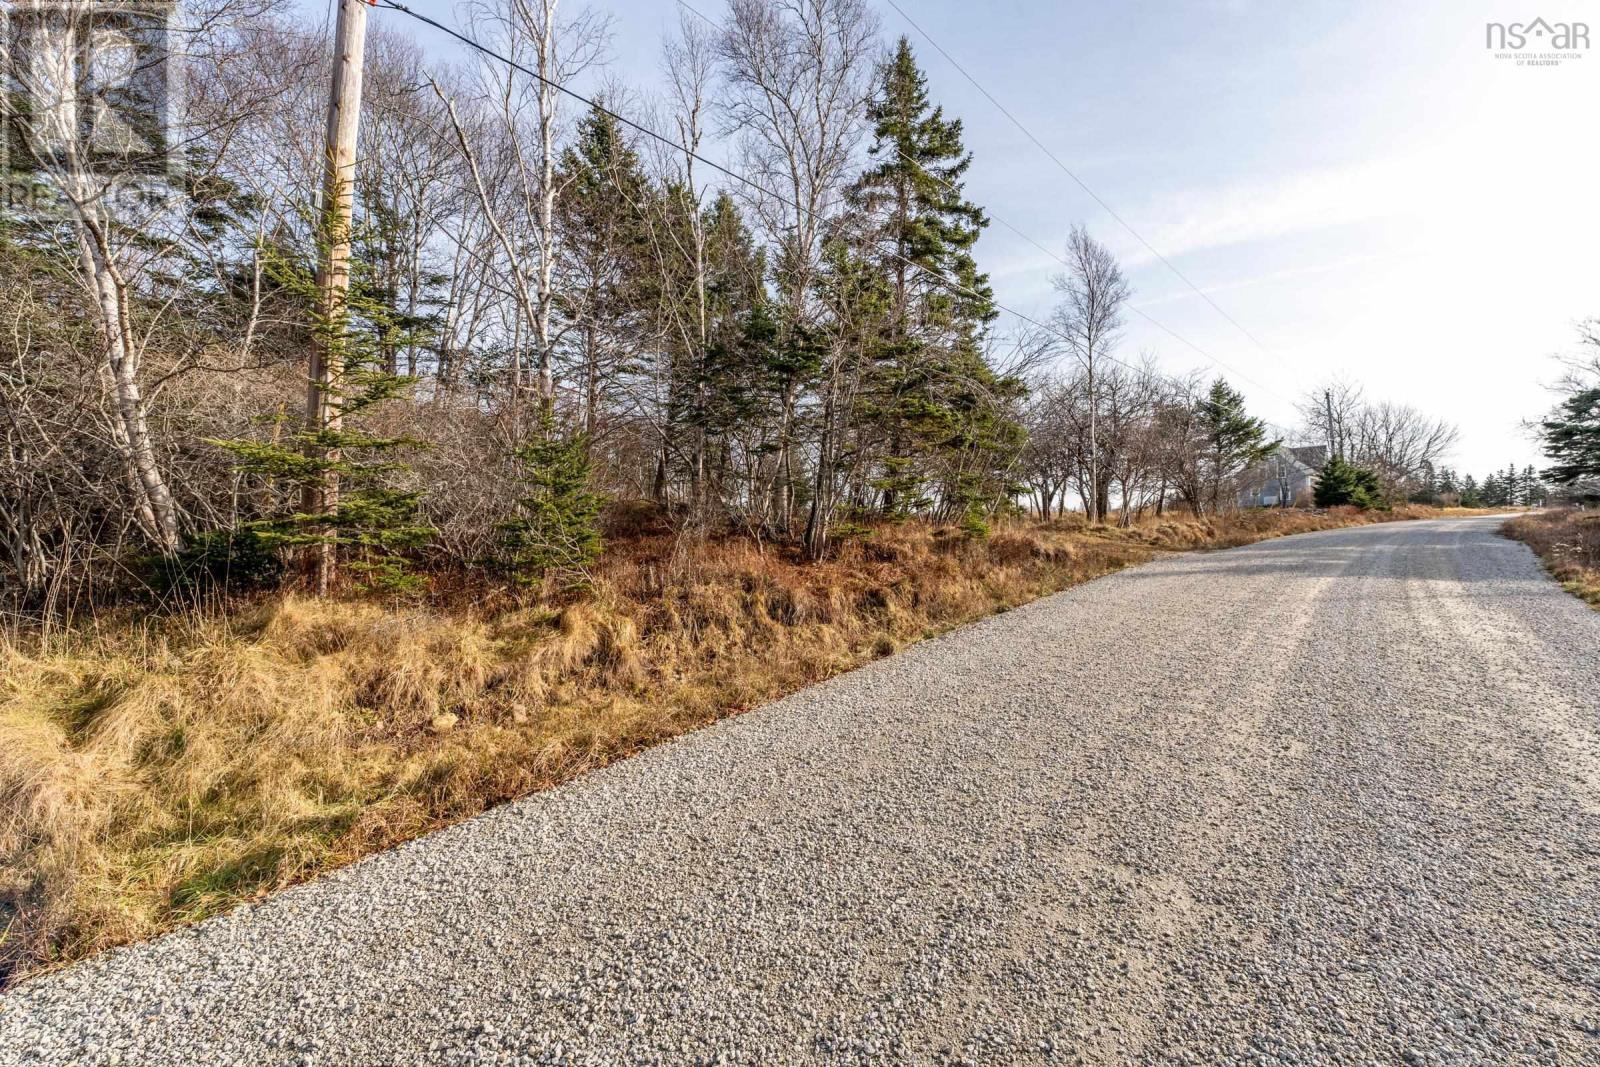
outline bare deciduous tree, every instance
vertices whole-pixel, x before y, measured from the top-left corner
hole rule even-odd
[[[1376,473],[1390,491],[1398,494],[1417,486],[1424,473],[1438,466],[1456,445],[1460,433],[1453,424],[1428,416],[1412,406],[1383,401],[1375,403],[1365,400],[1361,386],[1338,380],[1304,397],[1299,406],[1303,423],[1298,436],[1307,444],[1329,444],[1334,454]]]
[[[1065,250],[1070,269],[1053,279],[1061,300],[1051,319],[1072,357],[1084,368],[1088,415],[1087,467],[1090,481],[1085,502],[1090,522],[1103,522],[1111,480],[1100,458],[1098,431],[1100,396],[1097,375],[1110,356],[1120,335],[1123,310],[1132,292],[1113,254],[1080,226],[1073,227]]]

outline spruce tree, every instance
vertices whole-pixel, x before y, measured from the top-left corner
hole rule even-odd
[[[1325,464],[1319,473],[1314,495],[1314,502],[1319,507],[1354,506],[1364,510],[1383,506],[1384,500],[1382,482],[1375,473],[1350,463],[1339,456],[1333,456]]]
[[[961,120],[945,118],[941,107],[930,105],[925,77],[917,66],[907,38],[900,37],[894,56],[883,67],[878,91],[868,105],[868,118],[874,128],[874,142],[868,152],[879,162],[860,177],[851,191],[852,201],[870,221],[866,237],[883,245],[876,256],[893,281],[894,319],[903,336],[911,337],[951,327],[976,329],[997,315],[987,277],[979,272],[970,250],[988,222],[981,208],[964,198],[961,185],[972,159],[963,146]],[[912,264],[947,278],[968,292],[951,292]]]
[[[561,232],[557,310],[568,328],[561,331],[567,360],[581,396],[581,430],[591,441],[607,395],[618,379],[635,369],[634,340],[642,331],[654,287],[646,212],[656,207],[653,192],[637,155],[627,141],[620,123],[598,104],[578,124],[574,143],[561,155],[556,177],[563,190],[558,202],[556,222]]]
[[[896,516],[921,507],[936,488],[954,508],[965,511],[968,503],[949,499],[993,492],[991,473],[1004,468],[1003,445],[1013,434],[984,423],[1000,418],[992,398],[1016,395],[1016,383],[1000,381],[981,354],[986,327],[997,315],[988,278],[979,271],[971,251],[988,220],[980,208],[965,198],[961,184],[972,160],[963,145],[962,124],[932,104],[908,40],[903,37],[881,70],[878,88],[867,108],[875,136],[869,151],[875,162],[850,189],[857,243],[866,259],[876,262],[889,283],[888,331],[860,400],[860,421],[875,430],[879,472],[874,484],[885,512]],[[989,474],[972,479],[985,464]]]
[[[830,528],[840,508],[839,476],[846,471],[853,446],[849,432],[853,384],[878,357],[886,343],[892,294],[888,281],[871,260],[860,254],[847,240],[833,239],[826,245],[815,289],[819,305],[826,311],[818,320],[818,337],[827,352],[822,362],[818,409],[814,414],[817,444],[804,544],[808,558],[819,559],[826,553],[830,540]]]
[[[1278,440],[1268,441],[1265,422],[1246,413],[1244,397],[1219,377],[1198,405],[1196,415],[1197,429],[1203,441],[1210,503],[1213,511],[1218,510],[1223,484],[1250,466],[1263,460],[1281,444]]]
[[[670,438],[679,444],[671,454],[676,473],[685,477],[700,511],[715,497],[732,461],[731,436],[741,430],[755,435],[777,419],[783,390],[796,371],[779,344],[779,314],[768,300],[764,284],[766,260],[731,196],[724,192],[699,214],[698,229],[702,244],[703,299],[695,277],[696,206],[683,190],[669,185],[662,199],[668,244],[689,251],[666,262],[673,275],[663,283],[660,298],[665,320],[675,325],[666,332],[669,387],[666,418]],[[694,517],[702,522],[711,517],[703,513]]]
[[[449,275],[425,267],[422,250],[412,244],[418,237],[417,221],[407,215],[415,204],[395,204],[378,168],[363,168],[358,171],[356,197],[361,213],[359,224],[352,233],[353,256],[362,266],[351,280],[357,294],[357,304],[371,311],[381,309],[381,314],[368,314],[353,326],[374,330],[371,342],[377,349],[377,363],[390,374],[418,375],[421,351],[439,335],[448,301]],[[403,370],[400,357],[402,350],[407,355]]]
[[[601,552],[603,541],[597,524],[602,498],[591,490],[587,443],[582,434],[564,435],[547,419],[533,441],[515,451],[519,480],[526,490],[518,500],[514,515],[500,523],[501,546],[500,566],[521,584],[534,584],[549,575],[582,577]]]
[[[591,490],[591,447],[611,390],[639,368],[636,338],[647,328],[647,314],[662,285],[652,268],[647,213],[661,208],[619,121],[598,103],[579,121],[573,142],[558,160],[556,179],[562,188],[555,221],[560,233],[556,309],[564,324],[558,335],[579,399],[576,429],[559,425],[552,412],[546,411],[530,440],[512,453],[517,478],[524,488],[511,516],[499,523],[501,568],[522,584],[533,584],[549,576],[582,578],[603,549],[598,518],[603,499]],[[658,483],[665,479],[664,451],[658,461]]]
[[[1522,472],[1522,482],[1524,489],[1524,504],[1531,507],[1541,507],[1548,501],[1548,491],[1535,467],[1529,463]]]
[[[1559,406],[1556,412],[1540,424],[1545,454],[1553,463],[1544,472],[1545,476],[1557,484],[1567,486],[1600,479],[1600,387],[1579,390]]]
[[[1508,488],[1498,473],[1492,473],[1484,479],[1481,489],[1481,499],[1484,506],[1491,507],[1503,507],[1509,504],[1510,500]]]
[[[327,387],[340,416],[338,429],[300,427],[281,411],[265,437],[211,441],[235,455],[235,469],[253,482],[253,513],[229,534],[231,550],[252,554],[331,544],[366,587],[400,593],[420,585],[408,555],[426,543],[434,532],[420,516],[421,492],[404,485],[406,466],[396,457],[423,444],[412,436],[381,433],[374,418],[386,404],[407,395],[415,379],[388,370],[393,354],[414,336],[399,328],[389,306],[373,297],[365,262],[353,262],[354,281],[347,302],[329,317],[316,312],[318,291],[314,272],[290,252],[273,245],[263,249],[267,273],[283,300],[303,310],[310,330],[339,355],[340,372]],[[325,514],[306,513],[299,506],[306,485],[320,485],[336,474],[340,488],[337,504]],[[215,556],[216,546],[195,546],[194,550]]]
[[[1424,461],[1414,481],[1415,487],[1410,493],[1408,498],[1412,503],[1431,504],[1438,504],[1440,490],[1440,473],[1431,463]]]

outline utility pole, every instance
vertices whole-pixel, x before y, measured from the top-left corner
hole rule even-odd
[[[326,128],[322,200],[317,233],[320,262],[316,281],[317,301],[307,394],[307,430],[313,434],[337,434],[342,428],[342,415],[337,390],[344,368],[344,348],[350,274],[349,265],[354,176],[361,100],[368,0],[339,0]],[[302,504],[307,515],[328,514],[336,510],[341,496],[338,471],[326,469],[319,483],[306,485]],[[321,543],[315,546],[312,564],[317,595],[326,595],[336,572],[335,531],[323,526]],[[333,465],[339,461],[339,449],[313,439],[308,446],[313,458]]]
[[[1328,429],[1329,445],[1329,458],[1338,458],[1338,451],[1337,440],[1335,432],[1331,399],[1331,388],[1325,391],[1325,406]]]

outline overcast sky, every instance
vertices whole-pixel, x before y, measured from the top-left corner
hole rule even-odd
[[[1521,66],[1486,49],[1487,21],[1600,21],[1600,4],[1555,0],[1413,0],[1114,2],[1110,0],[898,0],[906,12],[1144,238],[1256,339],[1259,346],[1202,300],[1039,150],[887,4],[879,4],[886,40],[905,32],[929,78],[932,98],[966,123],[970,197],[1045,246],[1059,250],[1071,225],[1080,221],[1124,258],[1141,310],[1233,369],[1223,371],[1154,326],[1130,315],[1122,354],[1150,350],[1169,368],[1208,367],[1240,387],[1257,413],[1285,426],[1295,421],[1293,401],[1334,375],[1362,383],[1370,397],[1410,403],[1461,425],[1457,465],[1476,474],[1540,459],[1519,423],[1549,407],[1554,353],[1572,350],[1575,321],[1599,313],[1600,50],[1553,66]],[[611,80],[648,92],[659,82],[659,41],[679,18],[672,0],[601,0],[614,19],[613,62],[579,89]],[[977,248],[1002,302],[1036,316],[1049,309],[1055,261],[996,222]],[[465,25],[445,0],[410,0],[418,10]],[[720,19],[723,0],[693,0],[700,11]],[[410,22],[378,8],[373,20]]]

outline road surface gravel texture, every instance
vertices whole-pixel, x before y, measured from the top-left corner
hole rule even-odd
[[[1497,536],[1497,519],[1379,524],[1161,560],[1003,614],[202,925],[34,980],[0,1000],[0,1064],[260,1065],[786,1063],[1600,1063],[1600,616],[1548,580],[1526,547]]]

